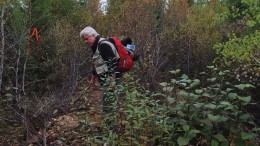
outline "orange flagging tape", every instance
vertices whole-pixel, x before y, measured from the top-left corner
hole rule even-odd
[[[28,38],[27,44],[26,55],[29,55],[30,51],[30,42],[31,38],[35,35],[36,37],[36,41],[40,40],[39,39],[38,35],[38,31],[36,27],[35,27],[32,32],[30,36]]]

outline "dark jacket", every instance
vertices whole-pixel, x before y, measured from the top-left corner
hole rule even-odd
[[[99,44],[100,36],[97,36],[95,41],[91,48],[92,50],[92,56],[95,53],[97,48],[99,48],[99,52],[100,52],[102,58],[106,61],[108,68],[108,74],[111,75],[115,73],[116,71],[117,73],[117,68],[116,68],[118,64],[118,62],[114,53],[112,49],[108,44],[104,43]],[[94,75],[98,75],[97,74],[95,70],[94,68],[93,73]],[[98,46],[100,47],[97,47]]]

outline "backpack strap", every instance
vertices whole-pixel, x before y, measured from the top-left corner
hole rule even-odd
[[[115,45],[108,39],[104,38],[100,38],[100,39],[97,46],[97,50],[100,52],[99,47],[100,49],[100,45],[105,43],[105,44],[109,45],[112,49],[112,50],[116,57],[116,59],[119,59],[120,57],[118,53]]]

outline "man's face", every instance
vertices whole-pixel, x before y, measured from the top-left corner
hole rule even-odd
[[[87,35],[83,35],[84,42],[89,46],[92,47],[93,43],[94,44],[96,37],[93,35],[89,36]]]

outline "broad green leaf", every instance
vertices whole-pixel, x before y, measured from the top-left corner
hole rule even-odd
[[[235,99],[238,97],[237,93],[229,93],[228,96],[229,98],[234,100]]]
[[[247,119],[251,117],[251,115],[249,114],[242,114],[244,115],[240,115],[239,118],[240,120],[247,121]]]
[[[235,87],[241,90],[244,90],[246,86],[244,85],[246,84],[238,84],[240,85],[235,85]]]
[[[205,104],[204,107],[207,108],[212,109],[216,109],[217,106],[215,104],[209,103],[210,104]]]
[[[171,92],[174,88],[175,87],[165,86],[167,87],[163,87],[163,91],[167,92]]]
[[[216,81],[217,78],[213,78],[209,79],[209,81],[213,82]]]
[[[235,87],[241,90],[244,90],[246,88],[254,88],[256,87],[250,84],[238,84],[240,85],[235,85]]]
[[[216,115],[208,114],[208,118],[212,121],[217,122],[220,118],[220,116],[218,115],[214,116]]]
[[[207,73],[205,72],[202,72],[198,74],[202,75],[207,75]]]
[[[260,128],[256,128],[256,127],[251,130],[253,131],[260,131]]]
[[[215,139],[214,138],[211,142],[211,146],[219,146],[219,142]]]
[[[245,87],[250,88],[255,88],[255,86],[250,84],[246,84]]]
[[[213,97],[208,93],[203,93],[202,96],[209,97]]]
[[[196,94],[200,94],[204,91],[200,89],[196,89],[195,92]]]
[[[183,90],[182,90],[178,92],[178,94],[184,96],[184,97],[188,97],[189,95],[189,93]]]
[[[225,82],[226,85],[231,85],[231,83],[229,82]],[[226,89],[230,89],[232,88],[228,88]]]
[[[183,146],[183,145],[187,145],[189,143],[189,139],[185,137],[179,136],[181,137],[178,137],[177,141],[178,145]]]
[[[192,105],[196,108],[200,108],[205,104],[203,103],[195,103]]]
[[[250,103],[251,99],[251,96],[243,97],[238,96],[238,99],[245,102],[246,104]]]
[[[175,102],[176,100],[176,99],[171,97],[167,97],[167,100],[169,104],[171,104]]]
[[[192,93],[190,93],[189,96],[190,99],[198,100],[197,99],[201,96],[197,95],[196,95]]]
[[[221,91],[219,92],[223,95],[227,95],[227,92],[223,91]]]
[[[185,132],[189,131],[190,128],[189,125],[183,125],[183,129]]]
[[[227,87],[226,91],[229,92],[233,90],[234,89],[228,88]]]
[[[222,122],[224,122],[228,120],[229,119],[223,116],[220,116],[220,122],[224,121]]]
[[[225,73],[221,71],[219,73],[220,76],[223,76]]]
[[[231,104],[227,101],[222,101],[221,100],[220,105],[230,106]]]
[[[207,66],[207,68],[212,69],[215,67],[213,66]]]
[[[244,140],[248,140],[256,138],[254,137],[256,136],[252,133],[241,132],[241,138]]]
[[[229,120],[227,118],[219,115],[216,115],[208,114],[208,118],[212,121],[217,122],[223,122]]]
[[[196,79],[195,81],[194,79],[194,82],[190,84],[189,88],[191,88],[195,87],[200,84],[200,80]]]
[[[191,133],[189,132],[187,136],[187,138],[191,140],[191,139],[195,138],[197,134],[195,133]]]
[[[187,83],[180,83],[180,85],[182,85],[184,87],[188,86],[187,85]]]
[[[256,22],[252,20],[248,20],[246,24],[248,25],[246,26],[253,27],[256,25]]]
[[[214,135],[214,139],[215,137],[218,141],[223,142],[228,140],[222,135],[224,134],[217,133],[219,134]]]
[[[230,104],[230,106],[228,106],[223,110],[231,110],[236,112],[237,110],[238,112],[238,107],[235,105]]]
[[[188,79],[189,77],[185,74],[184,74],[180,77],[183,79]]]
[[[161,82],[163,83],[159,83],[160,85],[164,87],[168,85],[168,83],[166,82]]]
[[[176,79],[171,79],[171,83],[175,84],[178,83]]]
[[[193,129],[188,132],[190,133],[195,133],[198,134],[196,133],[201,133],[201,131],[194,129]]]
[[[169,72],[173,74],[177,74],[182,70],[178,69],[176,70],[171,71]]]
[[[189,79],[183,78],[185,79],[181,79],[180,82],[188,83],[192,83],[192,81],[193,80]]]

